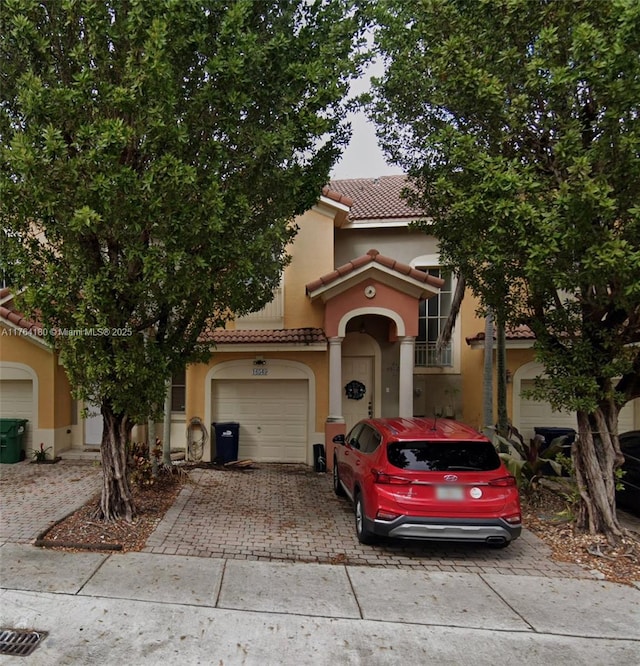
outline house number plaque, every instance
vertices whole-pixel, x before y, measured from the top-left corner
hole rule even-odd
[[[252,368],[252,375],[255,376],[264,376],[268,375],[268,368],[260,367],[256,368]]]

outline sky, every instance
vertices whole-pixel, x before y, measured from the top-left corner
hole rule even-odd
[[[386,164],[381,150],[378,146],[374,126],[366,117],[365,112],[349,113],[349,120],[352,126],[352,138],[342,157],[334,167],[331,173],[331,179],[343,179],[364,177],[368,178],[403,173],[400,168]],[[373,62],[362,77],[353,83],[350,90],[351,95],[359,94],[368,90],[370,77],[382,75],[383,70],[382,62]]]

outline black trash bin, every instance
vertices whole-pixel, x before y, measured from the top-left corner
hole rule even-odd
[[[313,444],[314,464],[314,472],[326,472],[326,461],[325,448],[323,444]]]
[[[223,464],[238,460],[239,438],[239,430],[240,424],[235,422],[225,422],[215,423],[212,423],[212,431],[215,432],[215,450],[214,463]]]
[[[550,427],[535,427],[534,429],[535,433],[543,437],[544,441],[541,451],[543,451],[550,446],[553,440],[566,435],[567,438],[562,447],[570,449],[575,439],[576,432],[573,428]]]
[[[535,427],[534,432],[544,438],[544,442],[541,446],[539,453],[542,457],[546,457],[545,452],[554,440],[561,437],[566,436],[566,440],[562,445],[562,452],[564,456],[571,457],[571,446],[575,440],[576,432],[573,428],[549,427]],[[550,464],[546,463],[542,469],[543,474],[554,477],[557,473]],[[563,467],[561,476],[568,476],[569,472]],[[555,458],[555,454],[552,456]]]

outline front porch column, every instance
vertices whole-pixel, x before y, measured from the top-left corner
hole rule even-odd
[[[341,346],[343,338],[340,337],[329,338],[329,412],[325,426],[325,446],[327,465],[328,470],[333,470],[334,454],[334,449],[336,445],[333,442],[333,437],[338,434],[345,434],[345,423],[342,414],[342,353]]]
[[[414,359],[414,346],[415,338],[411,336],[399,337],[400,344],[399,365],[399,396],[398,415],[401,417],[413,417],[413,381]]]
[[[329,409],[328,422],[340,422],[343,420],[342,411],[342,355],[341,346],[343,339],[342,337],[334,337],[329,339]]]

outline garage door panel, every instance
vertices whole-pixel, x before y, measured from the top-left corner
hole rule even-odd
[[[235,421],[240,424],[239,435],[239,458],[251,458],[260,462],[307,462],[308,414],[307,400],[309,383],[305,380],[260,380],[256,381],[236,380],[214,380],[212,387],[212,413],[214,422]]]
[[[534,427],[556,427],[577,429],[577,422],[575,413],[553,411],[550,404],[544,401],[537,401],[521,396],[520,431],[526,441],[535,435]],[[620,412],[618,426],[620,433],[635,429],[634,420],[634,410],[638,401],[635,400],[626,404]],[[531,390],[534,386],[533,380],[526,380],[521,383],[521,391]]]
[[[0,381],[0,418],[27,419],[26,429],[22,439],[22,448],[29,454],[33,446],[33,429],[34,425],[33,406],[33,383],[31,380],[11,379],[4,379]]]

